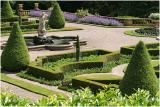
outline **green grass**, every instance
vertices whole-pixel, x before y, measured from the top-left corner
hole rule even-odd
[[[74,27],[63,27],[65,28],[57,29],[48,29],[47,32],[54,32],[67,31],[81,30],[84,30],[82,28]],[[28,34],[37,33],[37,29],[24,29],[26,30],[22,30],[23,34]],[[7,32],[1,31],[1,36],[9,36],[11,31],[5,31]]]
[[[53,94],[60,95],[64,95],[59,93],[58,93],[48,89],[44,88],[40,86],[34,85],[30,83],[20,80],[12,78],[8,76],[4,73],[1,73],[1,80],[8,83],[12,84],[19,87],[29,91],[35,93],[46,96],[53,95]]]
[[[158,36],[148,35],[148,36],[141,34],[137,33],[133,30],[128,30],[130,31],[125,31],[124,34],[131,36],[141,37],[145,37],[156,38]]]

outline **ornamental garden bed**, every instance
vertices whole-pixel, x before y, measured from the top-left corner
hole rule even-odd
[[[39,82],[43,84],[54,85],[59,86],[59,89],[70,91],[72,91],[76,88],[84,87],[88,87],[93,88],[94,91],[98,91],[95,89],[101,88],[105,85],[108,84],[108,86],[109,87],[117,87],[122,77],[111,74],[110,73],[115,66],[122,64],[129,63],[131,56],[132,55],[126,55],[120,54],[116,52],[113,53],[108,51],[100,50],[93,50],[89,51],[85,51],[81,53],[81,58],[80,62],[76,62],[75,59],[75,54],[73,53],[69,53],[57,55],[53,55],[49,56],[39,57],[36,61],[29,65],[28,69],[24,71],[17,74],[19,76],[23,78],[24,78]],[[102,75],[101,74],[101,73],[107,76],[106,77],[102,79],[97,77],[102,77]],[[85,76],[80,76],[84,74],[89,74],[92,75],[87,77]],[[152,56],[152,59],[158,59],[158,56]],[[111,76],[115,77],[116,78],[109,79]],[[93,79],[93,78],[95,74],[96,78],[97,79]],[[101,75],[101,76],[96,76],[97,75]],[[109,84],[113,84],[111,85],[109,85]],[[75,85],[78,84],[80,85]]]
[[[159,29],[157,28],[148,27],[146,28],[142,28],[134,30],[125,31],[124,34],[132,36],[143,37],[151,37],[155,38],[159,36]]]

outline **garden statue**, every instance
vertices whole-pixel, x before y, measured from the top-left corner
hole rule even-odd
[[[48,16],[48,15],[44,13],[46,12],[42,12],[42,14],[39,19],[39,23],[38,32],[38,36],[40,36],[45,37],[46,33],[45,22]]]

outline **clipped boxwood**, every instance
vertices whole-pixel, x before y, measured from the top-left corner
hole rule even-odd
[[[34,64],[30,64],[27,69],[27,73],[28,73],[36,77],[40,77],[44,78],[48,80],[60,80],[64,78],[64,76],[62,72],[57,72],[42,68],[43,67],[35,66]]]
[[[102,59],[103,59],[105,58],[100,58],[99,62],[82,62],[72,63],[64,65],[59,66],[55,71],[49,70],[42,67],[43,64],[47,62],[51,62],[51,61],[53,62],[59,60],[63,58],[74,58],[72,57],[76,54],[74,53],[65,53],[63,54],[56,55],[52,55],[46,56],[38,57],[35,62],[31,63],[34,65],[29,65],[27,72],[28,72],[32,75],[47,79],[54,80],[59,79],[63,79],[64,77],[64,76],[63,72],[68,72],[72,69],[79,69],[77,68],[81,69],[86,68],[98,67],[102,67],[104,63]],[[88,51],[82,51],[82,56],[97,55],[102,55],[102,57],[104,57],[110,54],[112,54],[112,52],[103,50],[90,50]],[[46,75],[50,75],[50,77],[48,76]]]
[[[62,11],[58,3],[56,3],[53,8],[53,9],[49,18],[49,22],[48,23],[51,28],[55,29],[59,29],[64,27],[65,25],[65,19]]]
[[[8,71],[12,71],[11,72],[15,71],[19,71],[26,68],[29,63],[29,55],[27,47],[23,36],[22,37],[22,32],[20,28],[18,23],[15,23],[13,26],[13,28],[6,45],[2,53],[1,62],[1,64],[2,68]]]
[[[1,22],[11,22],[18,21],[19,20],[19,16],[12,16],[14,17],[6,18],[1,18]],[[28,21],[28,18],[22,17],[22,21]]]
[[[152,66],[150,57],[148,52],[147,49],[142,41],[140,41],[135,48],[134,52],[133,53],[132,57],[129,64],[128,65],[124,76],[120,84],[120,90],[124,96],[125,94],[129,95],[133,94],[138,88],[143,89],[149,91],[151,95],[156,95],[159,89],[158,79],[157,78],[154,71],[153,66]]]
[[[158,56],[159,54],[159,49],[154,47],[158,46],[157,47],[159,46],[159,43],[149,43],[145,45],[147,46],[145,47],[149,48],[148,51],[150,55],[154,56]],[[130,55],[131,55],[135,47],[135,45],[131,46],[127,46],[121,47],[120,52],[121,54]],[[154,50],[154,48],[155,48],[155,49]]]
[[[37,29],[38,28],[38,24],[33,24],[29,25],[22,25],[20,26],[22,30],[25,29]],[[1,31],[9,30],[13,27],[11,26],[7,26],[9,27],[3,27],[2,26]]]
[[[77,76],[72,79],[72,86],[75,88],[80,88],[84,87],[82,88],[88,87],[92,89],[93,91],[97,91],[99,89],[103,89],[105,85],[106,86],[109,88],[112,87],[117,87],[119,86],[115,84],[119,84],[119,83],[122,78],[122,77],[108,73],[93,73],[91,74],[85,74]]]

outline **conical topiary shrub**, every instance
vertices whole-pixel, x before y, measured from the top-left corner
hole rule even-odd
[[[151,64],[151,60],[148,52],[146,47],[142,41],[140,41],[137,45],[134,51],[130,62],[127,68],[124,76],[121,82],[120,83],[120,90],[124,96],[124,94],[130,95],[135,92],[138,88],[142,89],[147,90],[151,93],[149,94],[155,95],[158,91],[158,80],[156,76],[153,68]]]
[[[50,27],[54,29],[56,29],[63,28],[65,25],[65,21],[63,13],[61,10],[61,9],[58,3],[55,3],[53,9],[52,8],[51,14],[49,18],[49,22],[48,22]]]
[[[2,8],[1,13],[2,18],[9,18],[13,17],[13,12],[11,7],[9,1],[4,1],[3,4]]]
[[[1,62],[2,69],[12,72],[16,71],[20,71],[21,69],[25,69],[29,63],[29,56],[27,47],[23,36],[22,37],[22,32],[20,28],[18,23],[14,23],[12,30],[12,31],[5,47],[2,53]]]

